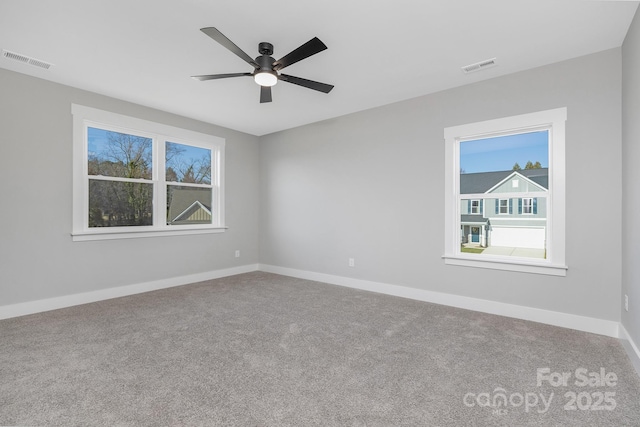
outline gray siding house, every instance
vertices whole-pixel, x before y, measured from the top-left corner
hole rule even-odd
[[[211,224],[212,220],[212,214],[211,210],[212,202],[212,196],[211,191],[204,191],[201,189],[173,186],[171,193],[168,195],[167,212],[167,224],[173,225],[196,224]]]
[[[517,170],[460,174],[460,192],[461,198],[460,211],[461,243],[466,244],[476,244],[482,247],[499,246],[544,249],[546,241],[546,228],[548,181],[548,168]],[[472,195],[485,194],[493,197],[474,198],[473,196],[465,199],[464,194]],[[512,197],[514,193],[521,193],[522,197]]]

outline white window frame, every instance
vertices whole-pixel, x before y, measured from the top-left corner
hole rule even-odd
[[[533,197],[525,197],[521,198],[522,202],[522,215],[533,215]],[[525,212],[527,207],[529,208],[529,212]],[[530,201],[529,202],[528,206],[525,202],[526,201]]]
[[[219,137],[114,113],[72,103],[73,127],[73,218],[71,235],[74,241],[101,240],[195,234],[218,233],[225,231],[224,212],[224,162],[225,140]],[[146,226],[108,227],[88,227],[89,188],[87,131],[89,127],[98,128],[147,137],[153,139],[153,171],[151,180],[140,180],[154,185],[153,212],[154,224]],[[171,184],[200,187],[203,185],[172,183],[165,180],[165,151],[166,142],[172,142],[211,150],[212,164],[211,184],[212,192],[212,224],[168,225],[166,219],[166,196],[167,186]]]
[[[565,124],[568,115],[566,107],[549,110],[450,127],[444,129],[445,149],[445,240],[443,259],[445,264],[560,276],[566,276],[567,267],[565,261]],[[460,228],[459,184],[460,176],[460,142],[513,134],[530,132],[548,129],[549,135],[549,190],[547,194],[547,234],[546,259],[469,254],[461,252],[459,240]]]

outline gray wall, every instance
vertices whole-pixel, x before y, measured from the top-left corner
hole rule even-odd
[[[221,269],[258,262],[258,138],[215,126],[0,69],[0,170],[2,186],[0,193],[0,305],[5,305],[169,278]],[[72,206],[72,127],[71,102],[226,138],[226,221],[230,229],[221,234],[81,242],[71,242]],[[234,258],[235,249],[241,249],[241,258]]]
[[[624,42],[622,50],[623,54],[622,68],[623,82],[623,93],[622,98],[623,108],[622,127],[623,155],[622,168],[623,202],[622,222],[623,236],[622,293],[629,296],[629,312],[622,311],[622,323],[636,344],[640,346],[640,266],[638,262],[640,258],[640,226],[638,219],[640,208],[640,194],[637,186],[640,181],[640,12],[637,12],[633,22]]]
[[[624,202],[626,219],[624,239],[620,224],[623,203],[621,186],[640,178],[631,158],[638,158],[639,127],[630,120],[638,114],[639,32],[637,18],[624,46],[625,74],[625,175],[622,181],[621,93],[622,49],[615,49],[262,137],[256,137],[0,69],[0,165],[3,187],[0,197],[0,306],[215,270],[257,262],[522,305],[616,321],[620,319],[623,242],[625,247],[625,292],[629,294],[632,307],[640,307],[639,272],[632,262],[638,258],[638,227],[631,219],[640,206],[640,199],[627,190]],[[564,106],[568,107],[567,138],[567,252],[568,274],[566,278],[449,266],[443,264],[444,127]],[[222,234],[84,242],[71,242],[71,102],[226,137],[226,219],[230,230]],[[623,322],[639,342],[638,319],[623,315]],[[349,257],[356,258],[356,268],[346,266]],[[233,258],[235,249],[243,251],[240,259]],[[592,204],[594,189],[601,199]]]
[[[261,206],[260,227],[260,261],[265,264],[406,286],[616,321],[620,320],[621,247],[621,49],[615,49],[422,97],[262,137],[260,145]],[[568,277],[557,277],[444,265],[443,259],[444,146],[443,131],[445,127],[566,106],[568,110],[566,158]],[[355,269],[347,266],[348,257],[355,257]]]

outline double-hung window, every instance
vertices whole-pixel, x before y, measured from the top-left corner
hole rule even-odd
[[[565,262],[565,136],[566,108],[550,110],[446,128],[444,132],[446,148],[445,213],[445,252],[443,256],[446,264],[565,276],[567,268]],[[468,216],[466,206],[473,206],[474,201],[485,206],[481,218]]]
[[[480,208],[480,200],[471,200],[471,214],[479,214],[481,213]]]
[[[510,206],[509,199],[495,199],[498,203],[498,213],[501,214],[505,214],[503,215],[509,214],[509,210]]]
[[[224,139],[188,130],[77,105],[72,105],[74,128],[74,179],[73,240],[91,240],[219,232],[224,230],[223,185]]]

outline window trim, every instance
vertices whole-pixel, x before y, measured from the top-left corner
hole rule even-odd
[[[73,204],[72,241],[81,241],[183,235],[218,233],[226,231],[224,219],[224,163],[225,139],[215,136],[97,109],[72,103],[71,108],[73,119]],[[154,161],[151,181],[143,181],[154,184],[154,225],[146,226],[88,228],[88,200],[89,194],[88,185],[87,144],[86,140],[88,127],[96,127],[143,136],[152,137],[154,141],[152,149]],[[167,225],[165,220],[160,218],[166,218],[165,205],[166,207],[166,186],[172,184],[164,179],[164,158],[164,152],[166,141],[190,145],[211,150],[213,172],[211,177],[212,195],[212,204],[217,212],[217,217],[212,218],[212,224],[182,225]]]
[[[444,128],[445,150],[445,239],[443,259],[445,264],[560,276],[566,276],[567,267],[565,261],[565,222],[565,131],[567,115],[567,108],[554,109]],[[499,256],[484,256],[480,259],[477,255],[461,253],[459,242],[459,219],[460,215],[459,198],[459,173],[460,169],[459,158],[461,141],[528,132],[547,128],[549,132],[549,188],[547,199],[547,259],[542,260],[536,259]]]

